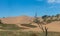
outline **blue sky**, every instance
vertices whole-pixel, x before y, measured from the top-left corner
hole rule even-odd
[[[49,15],[53,15],[60,14],[60,0],[0,0],[0,17],[5,17],[18,16],[25,15],[30,16],[34,16],[35,12],[37,12],[38,16]]]

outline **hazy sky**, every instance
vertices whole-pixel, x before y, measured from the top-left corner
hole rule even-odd
[[[47,15],[53,15],[60,14],[60,0],[0,0],[0,17],[4,17],[13,16],[18,16],[25,15],[30,16],[34,16],[35,12],[38,12],[38,16]]]

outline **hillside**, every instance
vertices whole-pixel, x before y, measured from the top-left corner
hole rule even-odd
[[[2,22],[6,24],[14,24],[22,28],[24,28],[23,32],[24,31],[41,31],[41,29],[39,29],[38,25],[35,23],[32,22],[33,21],[34,18],[32,17],[25,16],[21,16],[19,17],[11,17],[5,18],[1,18]],[[47,24],[42,26],[47,26],[49,32],[50,31],[60,32],[60,28],[59,30],[60,26],[60,21],[56,21],[51,23],[45,23]],[[40,20],[42,20],[41,17]],[[32,23],[31,25],[31,21]]]
[[[8,24],[16,24],[25,23],[29,23],[29,20],[30,22],[33,18],[32,17],[24,16],[20,16],[18,17],[13,17],[1,18],[2,22]]]

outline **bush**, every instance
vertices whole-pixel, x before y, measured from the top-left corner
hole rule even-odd
[[[39,23],[40,23],[40,20],[36,19],[32,22]]]
[[[53,21],[51,20],[47,20],[47,23],[51,23]]]
[[[1,20],[0,19],[0,24],[3,24]]]

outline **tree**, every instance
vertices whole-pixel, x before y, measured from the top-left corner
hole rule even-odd
[[[56,17],[59,18],[60,16],[60,14],[57,14]]]
[[[45,15],[41,17],[43,18],[41,19],[45,19],[51,16]]]
[[[52,15],[50,18],[50,20],[55,20],[53,18],[56,16]]]
[[[43,30],[44,33],[44,30],[42,24],[40,24],[40,20],[37,20],[40,18],[37,17],[37,13],[35,13],[35,19],[33,21],[34,23],[38,23],[36,24],[40,27],[39,28]]]
[[[45,15],[43,16],[42,17],[43,21],[46,22],[47,22],[47,19],[52,16]]]
[[[55,19],[59,20],[60,14],[57,14],[56,16],[57,18]]]
[[[48,34],[47,30],[48,30],[46,26],[44,27],[42,23],[44,22],[41,23],[39,19],[38,21],[37,13],[36,12],[34,22],[37,23],[37,24],[39,27],[43,32],[44,33],[45,31],[45,36],[47,36],[47,32]],[[46,16],[43,16],[43,18],[46,18]]]

